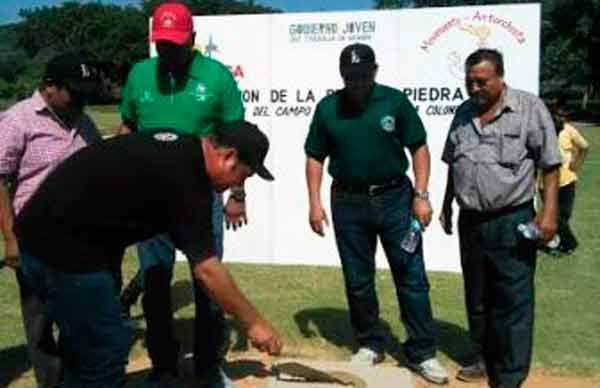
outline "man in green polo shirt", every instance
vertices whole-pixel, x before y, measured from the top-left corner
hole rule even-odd
[[[374,281],[376,240],[378,236],[388,258],[408,339],[404,345],[409,367],[431,382],[442,384],[448,383],[447,373],[435,358],[436,348],[433,331],[433,321],[429,297],[429,286],[423,262],[422,246],[419,242],[412,253],[400,246],[412,224],[419,224],[424,228],[429,224],[432,212],[427,193],[430,163],[425,130],[416,110],[401,91],[374,82],[377,68],[374,51],[365,44],[352,44],[343,50],[340,57],[340,70],[345,87],[321,100],[316,109],[305,144],[307,158],[306,169],[310,207],[309,223],[313,231],[322,236],[324,232],[323,223],[328,223],[320,195],[324,160],[329,157],[329,173],[333,177],[331,204],[336,240],[343,270],[352,326],[358,343],[358,350],[351,361],[373,364],[383,361],[384,337],[379,321],[379,310]],[[414,187],[406,175],[408,161],[404,153],[405,147],[410,151],[415,179]]]
[[[121,112],[122,118],[121,135],[136,131],[149,131],[168,128],[181,134],[210,135],[220,123],[243,119],[244,110],[239,89],[229,70],[221,63],[193,50],[195,35],[191,12],[183,3],[165,2],[155,9],[152,21],[151,41],[155,42],[158,56],[141,61],[132,68],[122,92]],[[178,345],[173,334],[171,301],[169,292],[174,258],[174,245],[169,236],[161,235],[138,244],[138,255],[143,276],[137,275],[134,282],[124,291],[122,302],[126,310],[138,298],[131,288],[142,288],[139,283],[143,282],[144,296],[142,300],[147,326],[146,338],[149,354],[154,366],[150,380],[160,381],[177,375]],[[196,311],[194,349],[195,371],[198,377],[212,387],[231,386],[230,382],[220,368],[224,338],[224,317],[217,305],[194,283]],[[223,212],[229,225],[233,225],[234,229],[246,223],[244,195],[242,189],[233,190],[224,210],[221,196],[215,192],[212,214],[216,253],[221,259],[223,250]]]

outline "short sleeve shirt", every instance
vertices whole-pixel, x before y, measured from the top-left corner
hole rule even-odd
[[[578,156],[580,150],[588,147],[588,143],[585,139],[574,126],[566,122],[562,131],[560,131],[558,138],[562,162],[559,172],[559,185],[562,187],[577,181],[577,173],[571,169],[571,164]]]
[[[358,185],[381,184],[405,174],[408,167],[408,161],[404,149],[426,141],[426,132],[417,112],[404,93],[396,89],[379,84],[375,84],[366,109],[359,113],[347,111],[343,89],[324,98],[318,104],[307,135],[304,148],[307,156],[322,161],[329,156],[330,160],[328,171],[335,180],[347,184]]]
[[[561,164],[555,128],[551,116],[542,101],[536,96],[527,92],[507,87],[503,95],[501,104],[494,119],[485,126],[481,128],[476,105],[470,100],[465,101],[459,108],[452,122],[441,159],[452,168],[454,189],[459,206],[464,209],[480,211],[493,211],[522,204],[533,199],[535,192],[535,168],[549,169]]]
[[[152,130],[156,128],[171,128],[183,134],[209,135],[220,122],[244,119],[244,109],[239,89],[230,71],[220,62],[195,52],[187,77],[179,81],[169,73],[162,73],[159,69],[158,57],[150,58],[136,64],[129,73],[127,81],[121,92],[120,110],[123,121],[136,123],[138,130]]]
[[[213,193],[205,170],[200,138],[169,132],[152,132],[148,131],[127,136],[121,136],[96,143],[76,153],[54,170],[27,204],[16,220],[15,230],[22,249],[66,272],[88,272],[102,270],[119,266],[125,247],[161,233],[169,233],[176,246],[192,261],[201,260],[214,255],[214,243],[211,219]]]

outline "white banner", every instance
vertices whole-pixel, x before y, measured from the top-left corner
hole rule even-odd
[[[332,229],[327,229],[325,239],[313,234],[308,225],[308,202],[304,171],[305,158],[303,145],[316,104],[327,92],[343,87],[338,68],[339,53],[346,45],[356,42],[366,43],[374,48],[379,66],[377,81],[403,90],[417,108],[427,130],[432,157],[432,170],[430,188],[435,218],[425,234],[425,259],[428,270],[460,271],[457,237],[444,234],[437,220],[441,206],[447,167],[439,160],[451,119],[457,106],[466,99],[463,64],[468,54],[481,47],[499,49],[504,55],[507,84],[538,94],[540,46],[540,4],[513,5],[372,11],[194,17],[196,44],[206,54],[229,66],[243,92],[247,120],[257,123],[270,137],[271,149],[267,164],[277,179],[271,185],[255,177],[247,183],[249,224],[240,230],[226,233],[225,254],[227,261],[281,264],[340,265]],[[329,207],[329,178],[322,183],[323,202]],[[377,266],[388,266],[381,248],[377,251]]]

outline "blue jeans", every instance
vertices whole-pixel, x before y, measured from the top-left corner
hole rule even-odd
[[[436,349],[433,331],[433,321],[429,296],[429,285],[424,267],[422,246],[420,242],[414,254],[407,253],[401,247],[401,242],[408,230],[412,212],[413,188],[408,178],[400,186],[375,196],[342,193],[332,190],[331,208],[337,246],[340,255],[350,313],[350,319],[359,347],[366,347],[378,352],[384,352],[384,335],[379,319],[379,308],[374,281],[376,244],[378,236],[385,251],[395,286],[402,319],[409,339],[404,343],[404,351],[409,361],[418,363],[434,356]]]
[[[124,325],[120,315],[119,297],[115,292],[115,279],[111,271],[103,271],[79,274],[65,273],[55,269],[39,259],[21,251],[21,266],[24,282],[44,301],[49,318],[57,324],[59,331],[59,349],[64,368],[64,381],[61,387],[70,388],[105,388],[122,387],[125,383],[125,372],[132,335],[131,330]]]
[[[177,362],[179,346],[174,336],[173,327],[172,305],[169,291],[173,272],[173,267],[175,256],[175,247],[168,234],[162,234],[140,243],[137,246],[140,267],[144,272],[144,295],[142,299],[142,303],[147,324],[146,341],[150,357],[156,370],[175,373],[177,369]],[[193,280],[193,286],[196,312],[194,342],[194,358],[197,372],[201,374],[219,363],[222,357],[223,346],[225,338],[224,316],[219,306],[206,295],[205,291]],[[217,255],[221,259],[223,251],[223,209],[222,194],[214,194],[212,218]]]
[[[38,293],[30,286],[30,282],[25,281],[24,276],[21,270],[17,268],[16,275],[19,288],[23,323],[24,328],[27,341],[27,346],[30,359],[32,365],[38,388],[51,388],[55,387],[61,376],[61,363],[58,352],[58,347],[53,332],[54,323],[49,318],[46,309],[45,303],[40,297]]]

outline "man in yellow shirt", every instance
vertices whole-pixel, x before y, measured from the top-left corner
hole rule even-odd
[[[558,134],[558,140],[562,161],[559,171],[559,217],[558,234],[560,241],[558,246],[550,249],[550,253],[555,254],[569,254],[573,252],[579,244],[569,224],[573,209],[575,199],[576,185],[578,178],[577,174],[583,164],[588,152],[589,144],[586,140],[574,126],[567,122],[567,114],[558,102],[552,109],[552,113]]]

